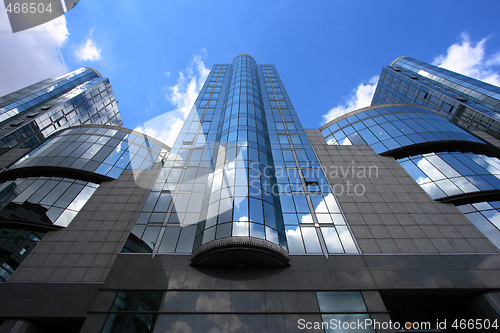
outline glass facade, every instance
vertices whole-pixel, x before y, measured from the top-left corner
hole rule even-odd
[[[4,171],[1,176],[4,180],[0,185],[0,220],[9,222],[10,228],[1,228],[2,266],[0,270],[1,279],[6,280],[34,247],[47,231],[68,226],[104,180],[116,179],[126,169],[151,169],[156,165],[161,168],[161,162],[168,153],[169,148],[162,143],[136,132],[117,127],[90,125],[63,130],[50,137],[46,142],[24,157],[9,169]]]
[[[327,180],[290,99],[274,65],[261,65],[261,80],[266,86],[262,85],[264,102],[277,181],[282,208],[287,240],[290,254],[319,254],[358,253],[357,247],[341,208]]]
[[[92,69],[82,68],[59,78],[46,80],[12,93],[1,98],[0,106],[4,117],[0,122],[0,148],[26,147],[31,148],[35,147],[42,142],[52,134],[59,130],[74,126],[86,124],[98,124],[122,126],[121,118],[118,111],[117,104],[108,79],[99,77]]]
[[[212,164],[216,167],[209,171],[211,178],[205,194],[207,204],[201,213],[207,217],[199,225],[195,241],[195,249],[213,240],[231,237],[252,237],[266,240],[287,249],[281,206],[278,194],[272,189],[277,187],[267,123],[263,104],[256,63],[252,56],[239,56],[233,62],[222,112],[222,124],[218,128],[216,139],[217,145],[213,155]]]
[[[467,152],[439,152],[413,156],[397,160],[405,169],[421,186],[433,199],[438,199],[451,196],[468,194],[481,191],[500,190],[500,162],[499,158]]]
[[[436,86],[442,87],[447,90],[452,91],[459,95],[465,96],[476,104],[480,104],[491,110],[500,111],[500,87],[495,86],[479,80],[432,65],[426,63],[409,57],[403,57],[394,61],[391,66],[399,67],[408,71],[426,78]]]
[[[499,248],[500,248],[500,201],[492,201],[488,202],[479,202],[471,204],[460,205],[456,207],[480,230],[486,235],[487,235],[489,240]]]
[[[156,312],[158,311],[162,300],[163,292],[157,291],[119,291],[116,297],[113,305],[110,311],[114,313],[108,315],[107,319],[101,331],[102,333],[121,332],[152,332],[153,327],[157,316]]]
[[[21,113],[69,91],[75,87],[88,81],[101,77],[97,72],[89,68],[81,68],[72,72],[56,78],[50,78],[39,82],[9,94],[0,97],[0,123]]]
[[[371,107],[353,112],[344,117],[339,117],[320,128],[329,145],[370,145],[377,154],[389,153],[393,150],[418,144],[434,142],[438,143],[442,141],[467,141],[477,143],[485,143],[473,135],[451,123],[447,119],[428,109],[411,105],[388,105],[372,106]]]
[[[60,131],[43,144],[10,168],[11,169],[41,167],[66,168],[86,171],[116,179],[124,169],[151,169],[154,163],[161,163],[168,153],[169,148],[158,141],[147,137],[140,133],[117,127],[101,126],[82,126]]]
[[[371,319],[361,292],[357,291],[293,291],[281,294],[271,291],[172,291],[137,291],[121,290],[116,293],[114,301],[107,314],[101,333],[122,332],[270,332],[293,331],[354,332],[374,333],[373,323],[364,324]],[[297,306],[287,304],[286,300],[299,300],[307,300],[309,304],[301,306],[311,311],[306,313],[291,312]],[[289,312],[284,314],[278,312],[286,308]],[[354,327],[356,323],[360,324],[358,329]],[[215,308],[218,314],[212,314]],[[266,313],[261,313],[264,308]]]
[[[400,164],[431,197],[436,200],[455,203],[465,214],[495,245],[499,246],[497,221],[498,213],[488,202],[476,203],[483,198],[488,198],[500,191],[500,162],[498,150],[464,129],[484,131],[496,137],[500,136],[500,117],[498,112],[500,92],[500,88],[477,80],[430,65],[408,57],[402,57],[383,69],[370,107],[354,111],[337,118],[320,128],[328,144],[333,145],[370,145],[376,153],[394,156]],[[485,207],[489,205],[488,213],[484,213],[477,207]]]
[[[2,173],[3,178],[14,178],[0,184],[0,216],[21,221],[46,225],[67,226],[91,196],[103,180],[117,179],[124,169],[151,169],[154,165],[161,166],[161,161],[168,153],[169,148],[163,144],[140,133],[115,127],[92,125],[72,128],[59,132],[43,144],[10,168]],[[21,174],[25,175],[29,174],[35,177],[15,177]],[[47,172],[55,176],[47,178]]]
[[[44,225],[55,225],[66,227],[76,215],[98,187],[98,184],[69,178],[51,177],[30,177],[28,178],[21,178],[0,184],[0,208],[0,217],[27,223],[34,223]]]
[[[316,292],[319,308],[322,314],[322,318],[324,326],[325,332],[331,333],[336,332],[359,332],[374,333],[375,331],[371,325],[359,325],[359,327],[346,327],[344,323],[363,323],[371,319],[369,315],[361,293],[357,291],[324,291],[322,292]]]
[[[258,65],[250,55],[240,55],[230,64],[214,65],[172,149],[124,248],[124,252],[141,252],[190,254],[212,243],[227,244],[236,240],[263,241],[280,247],[291,254],[358,253],[357,247],[337,201],[326,179],[278,74],[273,65]]]
[[[465,129],[484,131],[495,137],[500,138],[500,116],[499,112],[500,102],[500,88],[435,66],[430,65],[408,57],[404,57],[394,62],[393,65],[384,67],[381,73],[379,81],[372,101],[372,105],[391,103],[405,103],[424,106],[438,112],[454,123]]]
[[[225,79],[228,75],[228,65],[215,65],[212,70],[195,103],[195,107],[190,112],[169,154],[164,161],[163,167],[137,219],[130,235],[122,251],[127,252],[152,252],[154,248],[160,253],[191,254],[197,227],[200,218],[203,201],[210,174],[214,152],[218,147],[216,139],[222,117],[222,109],[224,101],[224,94],[227,84]],[[235,144],[221,145],[221,154],[225,152],[227,147],[237,149]]]
[[[38,243],[42,238],[46,232],[38,230],[21,229],[11,228],[0,228],[0,282],[4,282],[9,278],[31,251]]]

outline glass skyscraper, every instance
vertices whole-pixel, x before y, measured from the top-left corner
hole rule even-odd
[[[325,254],[358,252],[343,215],[276,70],[273,65],[258,65],[250,55],[240,55],[230,64],[214,66],[191,111],[136,222],[131,237],[141,239],[150,246],[137,248],[157,253],[195,253],[193,260],[209,260],[209,252],[217,251],[216,261],[221,251],[231,254],[224,261],[233,259],[237,262],[253,259],[258,254],[269,254],[278,265],[286,263],[288,254]],[[247,253],[250,248],[256,251],[250,258]],[[239,248],[244,249],[241,257],[236,255]]]
[[[1,168],[5,167],[41,143],[52,134],[61,129],[82,124],[101,124],[118,126],[122,125],[116,102],[108,79],[102,78],[100,74],[91,68],[81,68],[63,76],[44,80],[4,96],[0,97],[0,153],[2,157],[0,164]]]
[[[463,318],[481,320],[483,332],[500,325],[500,219],[500,153],[498,127],[499,88],[404,56],[384,67],[371,106],[342,115],[318,129],[304,129],[274,64],[259,64],[249,54],[240,54],[229,64],[214,64],[172,148],[138,132],[123,128],[108,80],[87,67],[56,79],[49,79],[1,98],[3,121],[2,171],[0,175],[0,278],[0,332],[60,331],[71,332],[346,332],[356,326],[356,332],[438,331],[473,331],[463,325]]]
[[[495,86],[448,70],[431,65],[409,57],[400,57],[390,65],[383,68],[372,104],[399,103],[406,103],[424,106],[436,111],[443,115],[452,122],[466,129],[483,131],[495,137],[500,139],[500,87]]]

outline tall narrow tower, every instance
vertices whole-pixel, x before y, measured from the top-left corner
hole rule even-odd
[[[276,179],[274,163],[256,61],[250,55],[240,55],[233,60],[223,106],[221,119],[219,123],[211,164],[210,175],[204,198],[203,218],[198,227],[195,240],[193,261],[197,263],[218,262],[222,263],[234,260],[260,263],[264,261],[270,263],[288,261],[285,231]]]
[[[194,265],[228,264],[271,265],[286,265],[289,254],[314,254],[359,253],[346,221],[276,70],[273,65],[258,65],[252,56],[242,53],[229,64],[214,65],[171,151],[130,236],[124,252],[191,253]]]

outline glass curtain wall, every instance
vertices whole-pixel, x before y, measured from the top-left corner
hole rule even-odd
[[[203,202],[208,203],[205,222],[200,224],[195,242],[195,249],[203,244],[220,238],[245,236],[266,240],[287,249],[279,196],[271,190],[276,187],[276,179],[274,173],[274,166],[259,82],[256,62],[251,56],[241,55],[234,59],[222,120],[222,125],[216,139],[220,143],[216,148],[212,162],[215,167],[211,174],[205,194],[209,199]]]
[[[211,242],[221,242],[249,238],[293,254],[318,254],[359,253],[341,209],[329,185],[274,65],[258,65],[250,55],[240,55],[230,64],[218,64],[214,65],[172,149],[124,247],[123,252],[141,252],[189,254]]]

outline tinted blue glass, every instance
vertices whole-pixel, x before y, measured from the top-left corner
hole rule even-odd
[[[390,107],[380,108],[380,110],[371,110],[352,115],[344,120],[352,122],[354,125],[346,127],[342,130],[338,130],[336,126],[340,121],[336,123],[326,125],[331,131],[332,136],[327,134],[326,139],[329,144],[351,145],[352,144],[369,144],[378,153],[417,143],[445,140],[463,140],[475,142],[482,142],[481,140],[450,123],[444,118],[436,114],[432,114],[430,110],[423,109],[409,106],[392,106]],[[353,131],[356,131],[363,140],[359,140]],[[372,116],[375,118],[367,119],[363,118],[367,116]],[[365,119],[358,123],[358,118]],[[364,125],[369,129],[363,129]],[[383,141],[383,145],[377,144]],[[446,127],[447,131],[442,132]],[[348,138],[345,138],[347,133]],[[331,140],[333,135],[334,140]]]
[[[295,204],[297,212],[301,212],[306,213],[304,212],[309,212],[309,208],[306,197],[304,195],[300,194],[294,194],[293,197]]]
[[[347,292],[316,292],[317,297],[321,313],[322,312],[363,312],[367,310],[360,292],[353,291],[353,292],[345,291]]]
[[[235,236],[247,236],[267,239],[286,248],[282,215],[287,225],[296,225],[300,222],[313,225],[315,214],[306,202],[312,191],[331,191],[321,169],[316,177],[300,174],[303,168],[319,167],[314,153],[283,86],[273,66],[257,66],[250,56],[238,56],[228,68],[226,75],[221,81],[217,65],[213,68],[196,103],[197,108],[191,112],[165,164],[165,170],[176,167],[197,165],[199,155],[193,151],[190,155],[177,149],[182,148],[187,152],[194,149],[191,142],[202,143],[200,136],[218,142],[237,143],[236,154],[228,147],[214,148],[207,178],[207,189],[202,194],[200,214],[216,215],[205,220],[198,225],[199,232],[194,240],[195,248],[214,239],[229,236],[230,231]],[[288,241],[294,242],[292,253],[304,253],[306,247],[308,253],[323,253],[318,237],[322,230],[314,227],[305,231],[306,246],[304,247],[302,229],[286,230]],[[189,192],[184,179],[167,174],[159,181],[159,188],[176,192],[182,189]],[[327,237],[330,245],[340,242],[353,243],[350,235],[339,237],[336,230],[332,229],[324,232],[321,237]],[[225,198],[234,198],[233,206],[229,205],[223,209],[233,213],[229,218],[226,213],[217,210]],[[353,250],[348,246],[331,245],[328,250],[333,253],[344,253]],[[215,98],[209,91],[220,85],[216,104],[211,99]],[[310,185],[304,189],[302,185],[303,180],[310,183],[316,182],[325,186]],[[280,185],[278,194],[271,190],[276,183]],[[210,111],[205,106],[217,104],[217,109]],[[203,124],[208,115],[211,123],[210,127]],[[175,219],[182,220],[183,213],[177,212]],[[332,224],[332,217],[320,221]],[[362,138],[356,135],[355,142],[361,142]],[[174,220],[166,216],[167,224]],[[233,224],[231,229],[221,224]],[[297,207],[293,200],[296,193]],[[176,212],[179,206],[174,201]],[[147,222],[152,223],[152,215]],[[179,180],[184,183],[176,185]],[[242,198],[242,203],[236,203]]]

